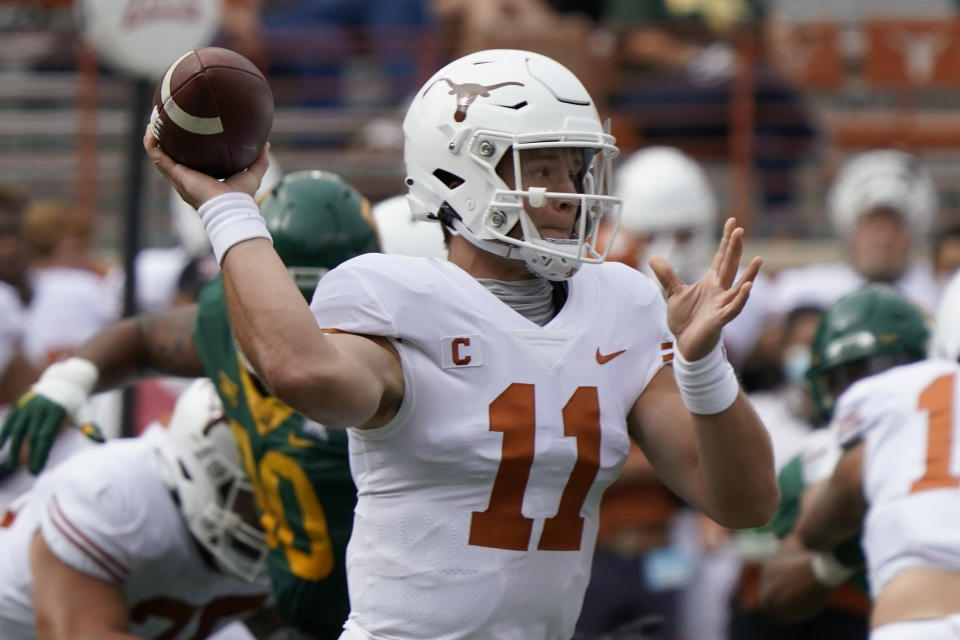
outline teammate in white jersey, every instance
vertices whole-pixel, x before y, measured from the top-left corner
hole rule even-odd
[[[10,504],[0,523],[0,634],[4,640],[142,638],[188,639],[208,637],[222,623],[265,607],[269,593],[262,571],[266,555],[265,535],[243,517],[253,518],[252,495],[240,463],[236,442],[210,380],[200,378],[180,398],[167,430],[155,424],[140,438],[117,440],[87,448],[40,477],[33,488]]]
[[[360,255],[324,276],[309,309],[273,250],[251,197],[265,166],[266,153],[248,170],[221,182],[172,162],[147,131],[143,143],[158,169],[200,213],[223,271],[227,303],[238,342],[266,385],[289,404],[324,425],[349,427],[352,471],[360,494],[347,562],[351,609],[343,639],[558,639],[571,637],[588,576],[602,491],[620,472],[631,436],[669,487],[727,527],[762,525],[778,501],[769,441],[762,425],[743,395],[718,342],[721,330],[744,306],[761,261],[755,257],[735,283],[744,232],[728,219],[713,265],[700,281],[689,286],[662,260],[653,263],[668,300],[649,278],[623,265],[601,264],[606,252],[593,231],[601,219],[619,216],[619,201],[610,195],[609,162],[617,151],[582,83],[562,65],[535,52],[498,50],[473,53],[441,69],[415,96],[404,123],[408,197],[414,215],[440,221],[449,237],[449,259]]]
[[[859,534],[865,557],[873,608],[871,619],[871,640],[943,640],[960,638],[960,542],[955,534],[960,523],[960,479],[956,462],[960,449],[960,362],[960,325],[950,321],[960,304],[960,279],[944,295],[929,359],[893,368],[856,382],[838,398],[833,420],[839,443],[845,450],[824,490],[815,499],[798,524],[798,533],[805,546],[829,552],[846,538]]]
[[[782,313],[801,306],[827,307],[840,298],[869,282],[883,282],[891,284],[912,301],[931,313],[936,309],[939,289],[929,262],[912,261],[912,250],[925,241],[937,217],[938,201],[935,184],[929,172],[915,155],[892,149],[879,149],[858,154],[845,163],[828,193],[827,208],[834,234],[843,244],[844,260],[835,262],[810,264],[782,270],[776,277],[773,306]]]

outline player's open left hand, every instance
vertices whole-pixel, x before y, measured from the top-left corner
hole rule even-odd
[[[248,168],[222,181],[178,163],[168,156],[160,147],[148,125],[142,142],[148,156],[161,174],[181,196],[183,200],[196,209],[209,200],[224,193],[241,192],[253,196],[259,187],[269,165],[269,142],[264,148],[257,160]]]
[[[752,284],[759,271],[762,260],[755,256],[735,282],[743,247],[743,227],[737,227],[735,218],[728,218],[724,225],[722,239],[710,267],[697,283],[687,284],[679,277],[667,261],[659,257],[652,257],[649,264],[664,290],[667,300],[667,317],[668,327],[676,338],[677,348],[687,361],[697,360],[708,354],[719,341],[723,326],[739,314],[747,301]]]
[[[104,438],[100,429],[93,423],[91,408],[85,403],[73,412],[33,387],[17,399],[7,415],[0,432],[0,448],[9,440],[10,446],[6,463],[8,470],[16,468],[21,461],[21,448],[25,442],[28,450],[27,469],[35,475],[42,470],[62,426],[66,424],[76,426],[82,433],[95,442],[102,443]]]

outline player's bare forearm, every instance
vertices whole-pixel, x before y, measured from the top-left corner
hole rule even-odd
[[[0,377],[0,404],[10,404],[33,383],[37,380],[38,373],[20,352],[16,352],[11,358],[6,368]]]
[[[29,553],[30,568],[34,577],[33,606],[38,640],[133,640],[137,637],[126,632],[129,627],[129,619],[123,594],[119,587],[84,574],[62,562],[47,545],[42,534],[38,531],[31,542]]]
[[[709,415],[692,414],[696,427],[699,459],[710,508],[706,515],[731,528],[741,528],[759,526],[766,523],[773,515],[779,502],[779,490],[776,479],[771,442],[767,430],[742,391],[729,408],[717,414]]]
[[[631,435],[644,452],[659,477],[678,495],[698,508],[716,522],[726,527],[736,529],[763,525],[772,516],[779,500],[779,493],[773,468],[772,448],[765,428],[744,396],[740,394],[729,408],[716,415],[694,415],[684,406],[671,367],[666,366],[654,376],[630,413],[628,424]]]
[[[776,553],[764,561],[760,574],[758,594],[760,608],[766,616],[783,623],[795,623],[811,618],[823,610],[833,590],[821,584],[816,578],[811,568],[811,553],[802,546],[795,534],[790,534],[782,540]]]
[[[122,320],[103,329],[78,348],[75,355],[93,362],[101,373],[95,391],[101,391],[122,386],[140,377],[152,374],[163,374],[189,377],[205,375],[203,365],[193,340],[192,330],[198,309],[194,304],[157,313],[140,315]]]
[[[396,356],[383,340],[348,334],[325,335],[318,326],[310,309],[269,242],[263,239],[255,239],[237,244],[226,253],[222,265],[225,295],[232,325],[241,348],[271,392],[305,415],[328,426],[374,426],[389,419],[399,402],[395,391],[402,388],[402,376]]]
[[[829,551],[848,539],[859,534],[867,506],[862,493],[861,477],[863,445],[858,444],[844,453],[838,462],[831,477],[809,498],[809,507],[802,510],[796,526],[799,537],[804,546],[813,550]]]

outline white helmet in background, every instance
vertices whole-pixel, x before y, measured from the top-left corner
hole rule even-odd
[[[960,360],[960,271],[957,271],[950,279],[944,290],[938,305],[933,334],[930,344],[930,357],[947,359],[955,362]]]
[[[173,491],[190,530],[197,541],[211,554],[222,571],[248,581],[263,581],[268,548],[265,535],[258,525],[252,488],[243,468],[237,443],[212,382],[205,377],[193,382],[178,398],[163,444],[159,449],[157,458],[164,483]]]
[[[170,193],[170,212],[172,229],[180,244],[190,257],[202,257],[209,254],[212,250],[204,228],[197,211],[183,200],[177,192],[171,188]],[[258,198],[280,180],[283,176],[282,168],[274,155],[269,153],[269,164],[255,198]]]
[[[419,220],[412,215],[406,196],[399,195],[384,200],[373,206],[371,211],[375,221],[382,250],[386,254],[404,255],[419,257],[446,257],[446,249],[440,224],[430,220]]]
[[[648,271],[648,257],[659,256],[668,261],[681,278],[691,282],[699,278],[709,264],[714,248],[718,209],[716,197],[703,169],[695,160],[678,149],[665,146],[653,146],[636,151],[624,160],[618,168],[616,175],[617,194],[622,200],[622,229],[648,238],[644,256],[638,256],[640,269]]]
[[[599,119],[594,102],[581,82],[563,65],[541,54],[518,50],[489,50],[471,54],[452,62],[436,73],[415,96],[404,119],[406,181],[411,212],[417,217],[437,219],[476,246],[497,255],[522,260],[533,273],[552,280],[569,279],[582,263],[602,263],[609,247],[599,247],[599,234],[591,232],[603,218],[617,223],[620,201],[611,195],[610,162],[618,151],[613,137]],[[522,184],[521,150],[545,148],[575,148],[583,154],[584,171],[576,177],[579,194],[549,192]],[[524,201],[537,208],[557,200],[577,199],[580,213],[573,238],[561,240],[541,237],[524,209]],[[511,189],[495,170],[507,153],[513,153],[515,186]],[[518,227],[521,232],[519,239],[507,235]]]
[[[878,208],[889,208],[899,212],[903,215],[915,239],[924,239],[930,230],[938,207],[936,187],[930,174],[914,155],[893,149],[867,151],[855,156],[844,164],[829,191],[827,204],[831,222],[836,234],[841,237],[848,237],[861,215]]]

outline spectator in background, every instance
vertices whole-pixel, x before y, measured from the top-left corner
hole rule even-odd
[[[28,206],[24,215],[25,236],[30,248],[31,261],[30,276],[33,293],[27,313],[25,344],[25,353],[33,365],[40,368],[70,355],[74,348],[98,329],[119,317],[122,276],[119,269],[95,254],[92,248],[92,227],[86,224],[78,225],[80,219],[68,205],[60,201],[40,200]]]
[[[0,186],[0,280],[14,288],[18,297],[23,305],[28,305],[33,294],[29,276],[29,265],[30,261],[29,244],[24,237],[23,214],[27,204],[27,199],[22,193],[10,187]]]
[[[482,2],[471,0],[431,0],[431,6],[451,46],[447,54],[451,58],[486,49],[522,47],[554,58],[576,73],[596,101],[601,110],[605,110],[606,95],[616,83],[618,78],[613,60],[613,40],[602,30],[598,29],[601,3],[582,0],[489,0]]]
[[[38,200],[27,206],[24,215],[24,236],[29,247],[30,261],[29,277],[31,290],[30,302],[25,311],[23,352],[31,366],[40,370],[52,363],[69,357],[76,347],[102,327],[119,318],[121,311],[123,276],[120,268],[101,258],[93,249],[94,232],[93,219],[81,215],[66,203],[54,200]],[[120,429],[120,394],[103,394],[92,403],[93,420],[109,435],[118,434]]]
[[[24,312],[32,294],[28,278],[28,247],[22,234],[22,213],[25,200],[15,191],[0,187],[0,417],[4,414],[8,405],[36,379],[37,371],[23,355]]]
[[[609,98],[612,108],[636,120],[636,136],[645,143],[677,146],[698,155],[729,157],[735,72],[737,68],[737,49],[748,37],[754,41],[753,74],[753,140],[755,164],[759,176],[763,217],[755,221],[763,232],[799,232],[791,215],[794,196],[794,170],[807,153],[816,134],[800,95],[765,63],[762,33],[766,12],[763,0],[722,0],[704,3],[678,3],[665,0],[606,0],[601,22],[617,34],[623,76]]]
[[[935,186],[929,173],[914,155],[890,149],[870,151],[856,155],[843,165],[828,194],[827,208],[835,236],[843,242],[843,259],[834,263],[805,265],[781,271],[776,278],[775,307],[781,311],[806,305],[825,308],[841,297],[868,282],[883,282],[891,284],[931,314],[935,308],[938,291],[930,264],[913,260],[912,250],[925,241],[938,212],[938,200]]]
[[[332,107],[348,105],[375,106],[399,106],[405,98],[419,86],[423,51],[432,51],[436,46],[432,33],[432,14],[427,0],[229,0],[225,6],[225,36],[228,42],[260,64],[269,75],[276,91],[288,91],[293,99],[303,105]],[[427,70],[436,60],[427,55]]]
[[[932,266],[938,290],[938,300],[947,284],[950,279],[960,268],[960,223],[939,229],[935,234],[932,244]]]

